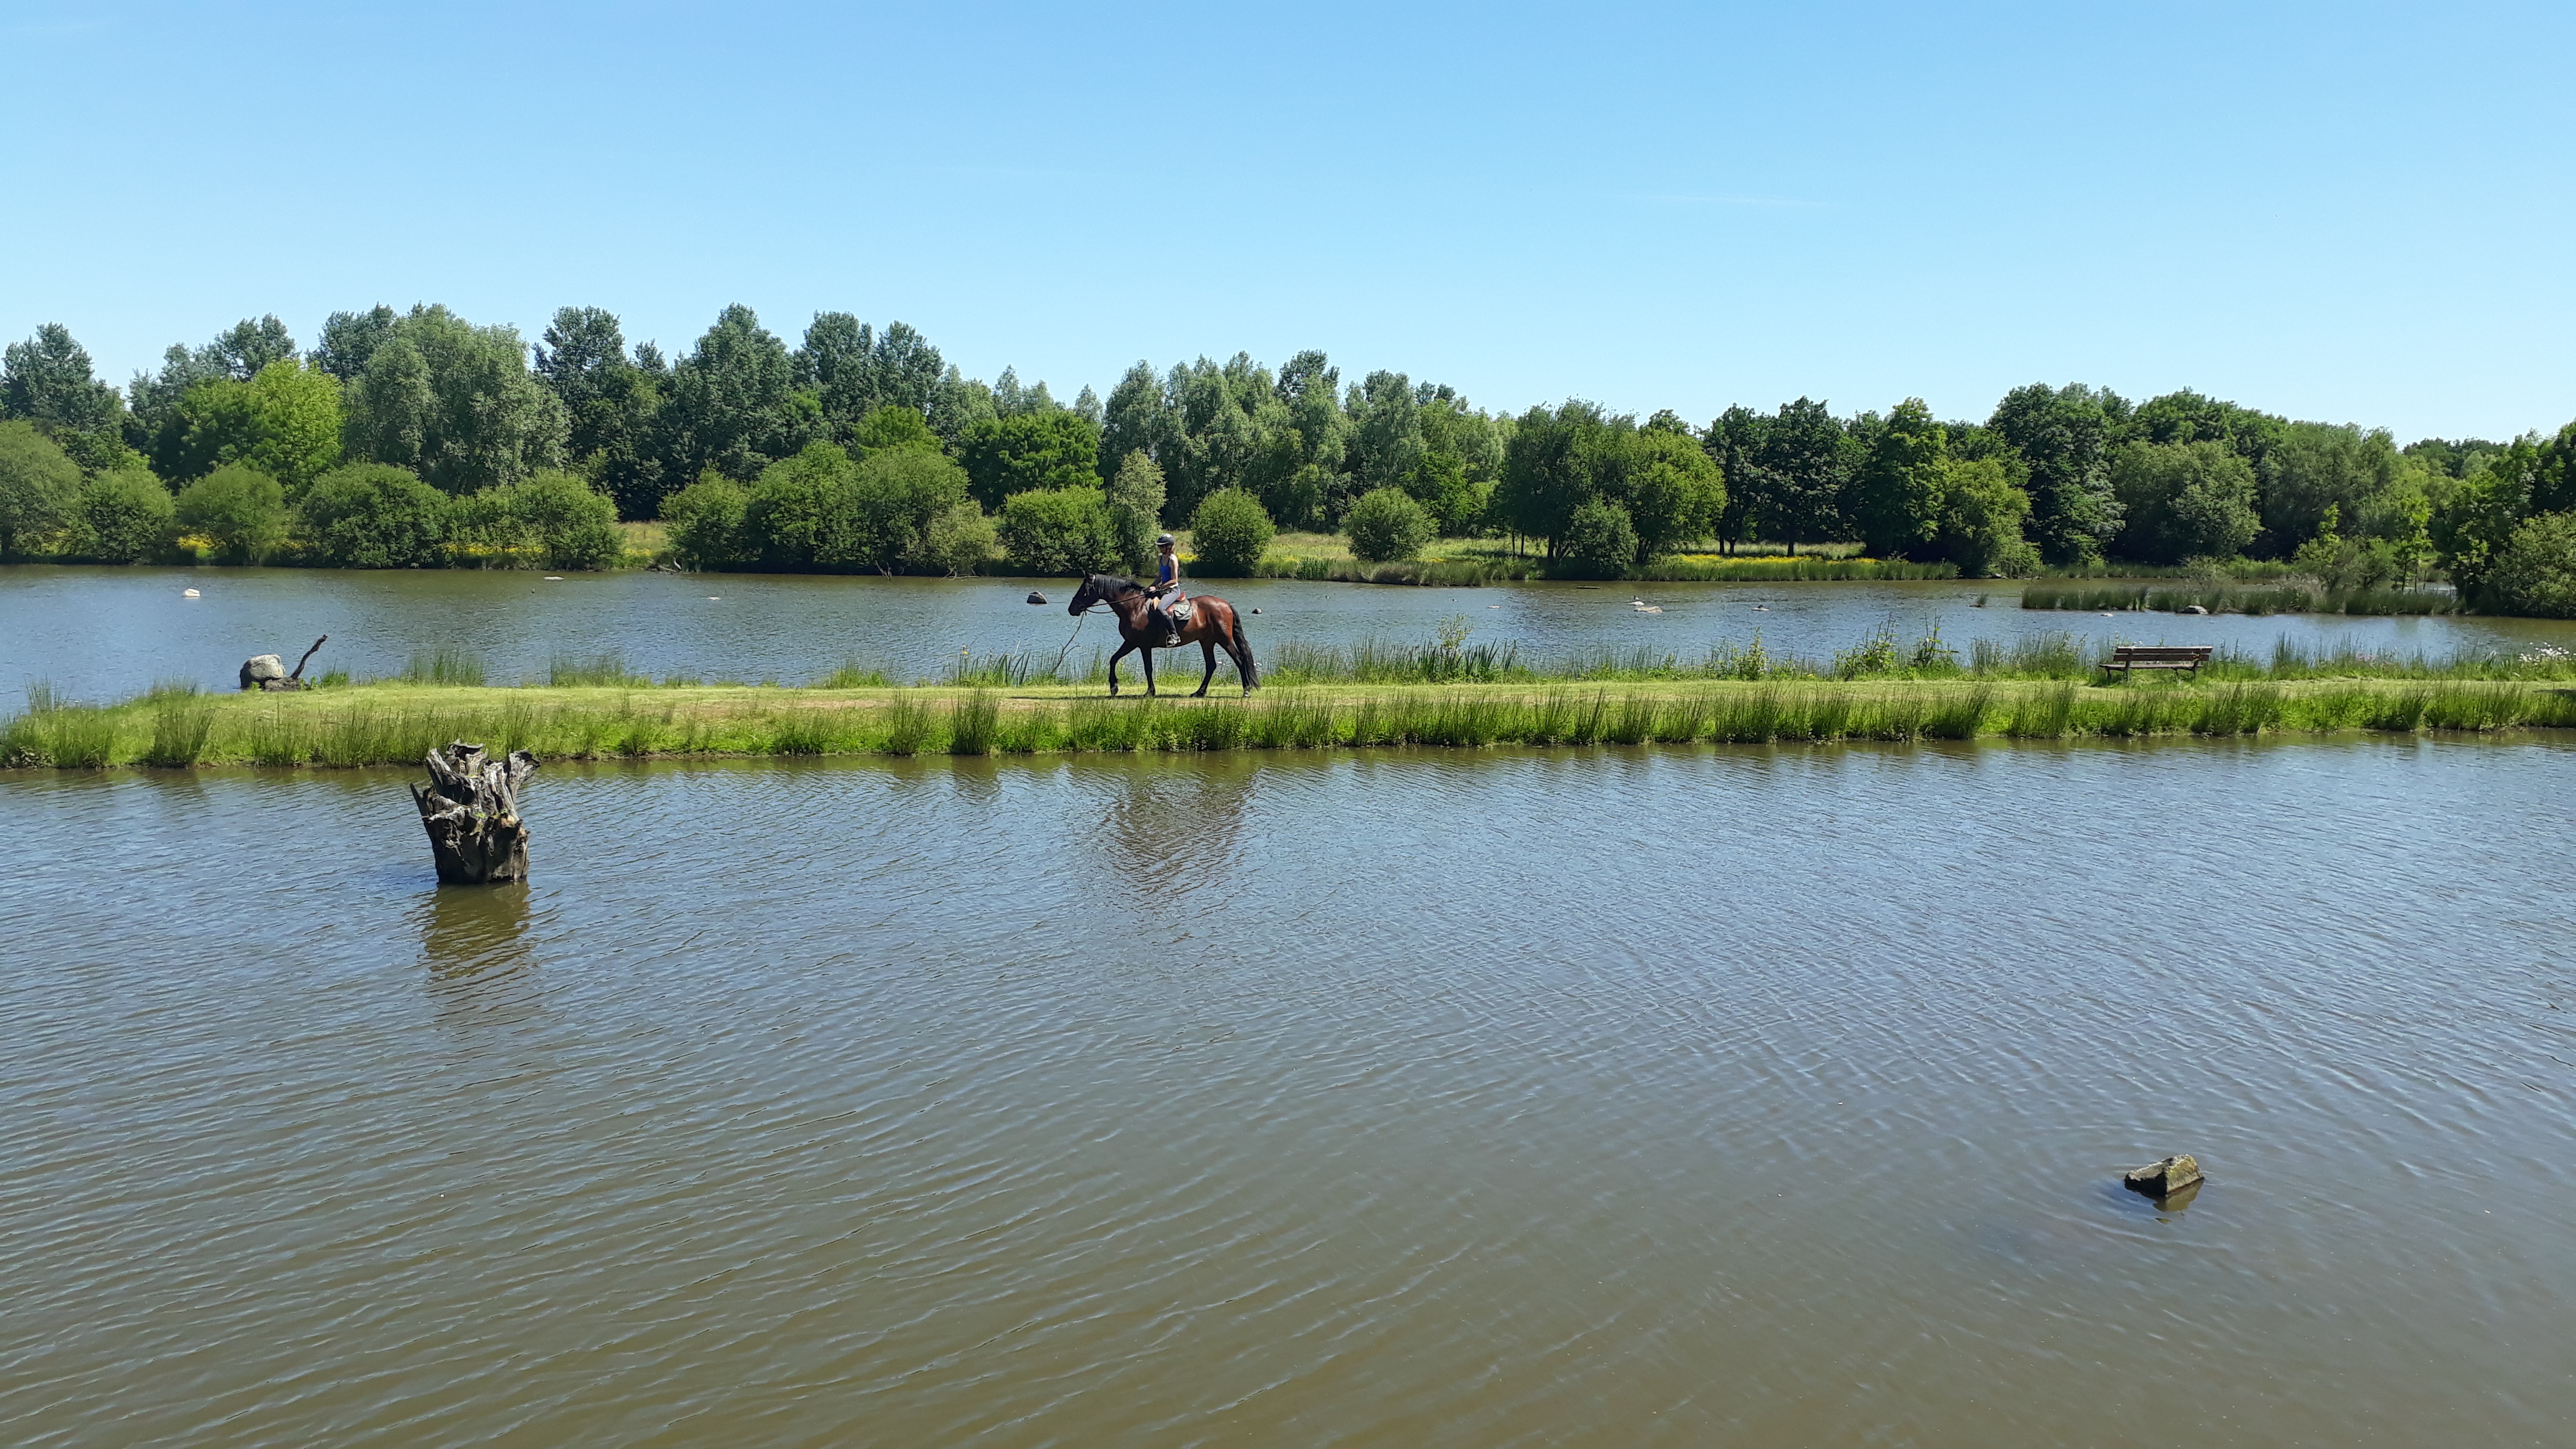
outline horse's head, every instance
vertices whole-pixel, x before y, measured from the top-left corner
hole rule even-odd
[[[1094,573],[1085,579],[1068,605],[1068,615],[1079,616],[1095,604],[1113,600],[1139,587],[1131,580]]]

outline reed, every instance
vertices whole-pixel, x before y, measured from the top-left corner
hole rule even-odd
[[[2301,581],[2261,585],[2198,580],[2167,583],[2098,584],[2041,582],[2025,585],[2021,599],[2022,608],[2044,610],[2203,612],[2258,616],[2288,613],[2329,613],[2359,616],[2426,615],[2459,611],[2462,602],[2456,593],[2425,589],[2374,589],[2334,590]]]
[[[452,646],[441,645],[433,649],[414,652],[400,679],[407,683],[480,688],[485,682],[485,668],[479,658]]]
[[[549,661],[547,683],[554,687],[649,687],[652,683],[650,677],[630,672],[622,654],[617,651],[607,651],[596,655],[586,656],[553,655]]]
[[[998,707],[995,696],[987,690],[978,689],[965,697],[953,702],[949,712],[949,754],[965,756],[982,756],[991,752],[995,736]]]
[[[831,672],[815,682],[812,688],[823,690],[846,690],[888,687],[889,680],[881,670],[867,666],[855,658],[845,660]]]
[[[2004,726],[2004,733],[2010,738],[2055,740],[2066,738],[2072,726],[2076,707],[2077,689],[2073,681],[2062,681],[2052,688],[2026,693],[2019,697]]]

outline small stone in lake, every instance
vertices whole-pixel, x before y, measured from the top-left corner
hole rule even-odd
[[[2174,1155],[2150,1165],[2131,1170],[2124,1174],[2124,1185],[2132,1190],[2152,1197],[2163,1198],[2180,1192],[2201,1182],[2202,1175],[2195,1158],[2189,1155]]]
[[[1257,607],[1250,609],[1250,613],[1256,615],[1262,611]]]
[[[2204,605],[2192,604],[2184,607],[2180,612],[2193,615],[2206,615],[2210,612]]]
[[[1045,605],[1048,601],[1041,592],[1033,591],[1027,595],[1026,602],[1031,605]]]

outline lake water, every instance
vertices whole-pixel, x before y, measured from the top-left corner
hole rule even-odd
[[[166,678],[229,689],[245,657],[275,651],[291,662],[319,635],[331,636],[312,668],[398,674],[416,651],[449,646],[481,657],[494,683],[542,678],[552,657],[619,651],[633,670],[714,680],[808,682],[853,657],[902,681],[938,674],[961,653],[1038,651],[1051,660],[1071,641],[1076,665],[1116,641],[1105,619],[1076,625],[1063,611],[1067,582],[633,573],[546,578],[515,572],[0,567],[0,692],[46,680],[65,698],[124,698]],[[1464,616],[1478,641],[1518,641],[1533,660],[1603,648],[1649,647],[1691,658],[1724,641],[1823,660],[1889,622],[1909,641],[1936,624],[1951,644],[2067,629],[2104,642],[2231,644],[2267,652],[2283,636],[2311,646],[2341,640],[2406,655],[2576,644],[2576,622],[2466,618],[2213,617],[2020,611],[2018,585],[1961,582],[1617,585],[1529,584],[1463,590],[1244,579],[1208,586],[1260,618],[1247,620],[1258,658],[1285,639],[1344,645],[1368,638],[1411,644],[1428,640],[1445,617]],[[1023,602],[1033,586],[1056,601],[1043,609]],[[1647,616],[1630,607],[1639,595],[1665,611]]]
[[[439,890],[399,772],[1,775],[0,1441],[32,1445],[2106,1445],[2562,1445],[2575,1440],[2576,1068],[2575,747],[2376,740],[2064,747],[1698,749],[546,768],[528,795],[537,875],[525,887]],[[198,615],[137,590],[91,620],[103,687],[195,649],[228,673],[245,629],[145,616],[352,635],[351,664],[433,635],[401,600],[495,598],[465,624],[671,612],[670,653],[810,659],[791,582],[324,580],[298,615],[267,576],[218,575]],[[2185,1150],[2211,1175],[2188,1208],[2166,1212],[2114,1185],[2120,1169]],[[735,616],[691,612],[686,590],[752,594]],[[1441,598],[1388,588],[1343,595],[1433,613]]]

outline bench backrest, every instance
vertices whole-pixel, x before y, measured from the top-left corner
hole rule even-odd
[[[2141,646],[2124,645],[2115,647],[2113,663],[2138,662],[2194,661],[2206,662],[2214,651],[2214,646]]]

